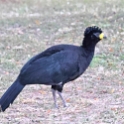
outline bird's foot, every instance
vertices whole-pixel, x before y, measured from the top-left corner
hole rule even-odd
[[[69,107],[69,103],[65,103],[64,105],[63,103],[63,107]]]
[[[59,108],[57,104],[54,104],[54,106],[56,109],[60,109]]]

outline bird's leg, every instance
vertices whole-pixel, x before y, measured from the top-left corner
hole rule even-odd
[[[2,108],[0,104],[0,112],[2,112]]]
[[[62,94],[63,93],[58,91],[58,94],[61,99],[63,103],[63,106],[66,107],[67,107],[66,103],[62,95]]]
[[[57,109],[58,107],[56,99],[56,90],[52,89],[51,88],[53,97],[54,103],[54,105]]]

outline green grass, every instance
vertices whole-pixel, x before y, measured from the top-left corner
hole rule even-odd
[[[0,123],[4,124],[10,123],[15,124],[19,123],[28,124],[36,123],[37,124],[41,123],[54,124],[116,124],[124,124],[124,96],[123,98],[124,80],[124,19],[123,15],[124,11],[124,1],[110,0],[105,1],[101,0],[45,0],[47,1],[41,0],[6,0],[0,1],[0,75],[0,97],[4,92],[16,78],[21,68],[28,59],[40,52],[53,45],[60,44],[70,44],[81,45],[83,37],[83,33],[86,27],[94,25],[101,27],[105,34],[107,35],[108,39],[100,42],[99,43],[96,48],[96,52],[93,60],[90,66],[84,74],[78,79],[73,82],[67,84],[64,88],[64,92],[65,98],[69,104],[69,107],[65,108],[61,107],[57,110],[53,108],[52,96],[50,91],[50,87],[41,85],[34,85],[25,87],[12,106],[8,108],[6,112],[0,114]],[[58,100],[59,105],[62,106],[60,100]]]

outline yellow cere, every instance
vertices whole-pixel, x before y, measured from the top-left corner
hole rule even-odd
[[[102,32],[99,36],[100,39],[102,40],[104,38],[104,34]]]

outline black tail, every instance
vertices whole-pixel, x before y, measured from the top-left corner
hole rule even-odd
[[[0,111],[5,111],[6,109],[7,108],[8,108],[10,104],[12,104],[15,99],[22,90],[23,89],[25,85],[22,85],[18,80],[18,78],[8,89],[3,95],[0,100]]]

